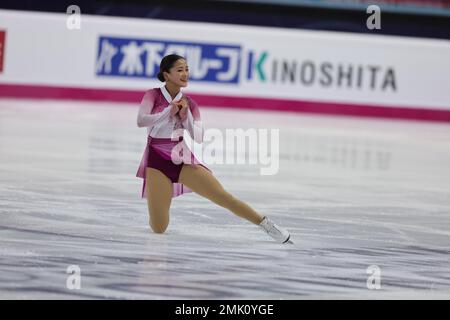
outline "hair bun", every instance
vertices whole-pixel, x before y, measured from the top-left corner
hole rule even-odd
[[[162,72],[160,71],[157,75],[158,80],[162,81],[160,82],[165,82],[165,80]]]

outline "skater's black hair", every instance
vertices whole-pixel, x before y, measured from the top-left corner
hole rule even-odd
[[[179,55],[173,54],[172,54],[165,56],[161,61],[160,66],[160,70],[158,74],[157,73],[157,78],[162,82],[166,81],[164,77],[163,72],[167,72],[170,73],[170,69],[172,68],[176,61],[180,60],[181,59],[186,60],[185,58]]]

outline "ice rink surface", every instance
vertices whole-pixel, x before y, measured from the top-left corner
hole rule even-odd
[[[0,104],[0,299],[450,299],[450,124],[438,123],[235,110],[203,107],[201,111],[205,128],[271,128],[280,130],[280,158],[279,173],[268,176],[260,175],[260,165],[209,165],[215,175],[229,192],[291,231],[295,245],[278,245],[257,227],[192,192],[173,199],[169,227],[164,235],[153,234],[149,228],[146,200],[140,198],[142,180],[135,176],[146,142],[146,129],[136,127],[137,105],[105,103],[1,99]],[[67,289],[67,267],[77,265],[81,271],[81,289]],[[373,265],[380,269],[380,289],[368,289],[374,275],[366,270]]]

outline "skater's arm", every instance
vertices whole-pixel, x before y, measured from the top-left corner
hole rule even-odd
[[[137,118],[137,127],[148,127],[153,126],[166,120],[170,116],[171,112],[172,106],[166,108],[162,111],[158,113],[150,114],[154,106],[154,97],[152,91],[148,90],[145,94],[141,102]]]
[[[183,127],[188,130],[189,134],[190,134],[191,138],[193,138],[195,142],[200,143],[204,142],[203,141],[203,128],[202,121],[198,120],[195,120],[190,110],[188,108],[187,112],[187,116],[186,118],[182,123]]]
[[[189,106],[187,109],[186,117],[182,122],[183,127],[188,130],[189,133],[196,143],[203,143],[203,124],[201,120],[200,115],[197,104],[191,99],[188,100]]]

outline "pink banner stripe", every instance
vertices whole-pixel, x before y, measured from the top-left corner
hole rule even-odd
[[[244,109],[286,111],[321,114],[354,116],[401,119],[435,121],[446,122],[450,122],[450,110],[440,110],[422,107],[412,108],[403,107],[399,106],[395,107],[390,107],[375,105],[353,104],[290,100],[267,98],[236,97],[211,95],[191,94],[186,91],[198,104],[210,107],[220,107]],[[139,103],[143,95],[143,90],[95,89],[26,85],[0,84],[0,97],[4,97],[38,99],[65,99],[80,100],[103,101],[126,102]]]

